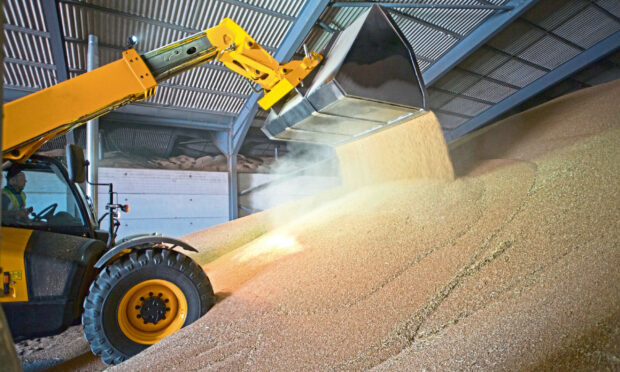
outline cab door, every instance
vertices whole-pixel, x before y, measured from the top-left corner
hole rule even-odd
[[[26,185],[23,191],[26,195],[26,208],[32,208],[32,214],[26,218],[2,218],[2,238],[0,242],[0,272],[3,282],[0,297],[13,336],[16,340],[56,334],[80,319],[81,306],[90,284],[96,275],[94,264],[105,250],[105,243],[92,239],[93,227],[78,189],[69,185],[63,166],[53,160],[32,159],[21,166],[26,178]],[[3,178],[3,188],[7,181]]]

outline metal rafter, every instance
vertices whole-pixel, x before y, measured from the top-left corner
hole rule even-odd
[[[296,17],[294,17],[281,13],[268,9],[247,3],[237,0],[218,0],[222,2],[242,7],[246,9],[252,10],[258,12],[290,21],[294,21]]]
[[[164,81],[157,84],[158,87],[165,87],[182,90],[197,92],[202,93],[213,94],[223,96],[227,96],[244,100],[248,99],[251,95],[218,90],[203,88],[192,86],[175,84]],[[14,63],[47,69],[55,70],[55,66],[42,63],[33,62],[9,58],[4,62]],[[82,74],[88,71],[87,70],[81,69],[70,69],[69,72],[78,74]]]
[[[228,129],[228,124],[217,123],[205,121],[206,117],[199,120],[201,121],[181,118],[185,114],[181,111],[179,117],[169,118],[154,116],[146,111],[142,114],[128,113],[114,111],[101,118],[101,121],[106,122],[112,122],[125,124],[129,123],[136,124],[152,125],[179,128],[183,128],[216,131]]]
[[[198,33],[204,31],[189,27],[184,26],[169,22],[161,21],[127,12],[122,11],[101,6],[76,0],[58,0],[59,2],[73,5],[91,9],[117,16],[154,25],[161,27],[173,29],[190,34]],[[275,48],[270,46],[260,45],[266,50],[271,53],[275,52]]]
[[[464,135],[489,123],[504,113],[574,74],[596,61],[620,49],[620,31],[616,31],[615,33],[586,50],[571,59],[515,93],[463,124],[446,134],[446,140],[451,141]]]
[[[60,15],[58,10],[59,4],[57,0],[42,0],[41,4],[46,27],[49,33],[49,38],[52,55],[56,68],[56,82],[59,83],[69,79],[68,65],[63,37],[61,20]],[[75,139],[73,131],[68,131],[65,135],[68,144],[75,144]]]
[[[51,70],[55,71],[57,66],[40,62],[37,62],[26,60],[7,57],[3,59],[5,63],[9,63],[22,65],[40,68],[42,69]]]
[[[534,68],[542,70],[546,72],[548,72],[552,70],[548,68],[539,64],[529,61],[517,55],[503,51],[503,50],[496,48],[490,45],[487,44],[482,47],[488,49],[494,52],[518,61],[519,62]],[[492,70],[495,71],[496,69]]]
[[[69,76],[67,60],[65,52],[61,21],[58,10],[58,2],[55,0],[42,0],[42,6],[46,27],[49,33],[50,43],[53,59],[56,66],[56,72],[57,82],[61,82],[67,80]]]
[[[427,87],[431,85],[457,65],[481,46],[511,23],[531,7],[536,4],[538,0],[512,0],[505,4],[513,9],[503,12],[493,14],[440,58],[423,73],[423,79]]]
[[[236,114],[228,112],[207,110],[202,109],[200,110],[195,109],[149,104],[141,101],[139,102],[135,102],[129,105],[122,106],[114,111],[139,114],[157,116],[161,118],[180,118],[184,120],[209,122],[221,124],[226,124],[229,129],[231,121],[236,117]]]
[[[60,3],[69,4],[102,12],[113,15],[154,25],[167,28],[173,29],[190,34],[196,33],[200,31],[196,29],[168,22],[162,21],[126,12],[101,6],[94,4],[76,0],[59,0]]]
[[[492,102],[478,98],[466,95],[461,93],[457,93],[437,87],[429,87],[429,91],[434,90],[447,95],[453,96],[453,98],[457,98],[455,97],[461,98],[479,103],[485,104],[491,106],[495,104],[495,102]],[[444,106],[451,101],[453,100],[451,99],[445,103]]]
[[[518,51],[514,55],[495,48],[489,45],[482,46],[482,48],[488,48],[511,57],[536,68],[543,68],[547,73],[552,70],[541,66],[539,66],[517,56],[519,54],[526,50],[541,40],[546,36],[552,37],[561,42],[564,42],[583,52],[584,49],[576,44],[553,33],[553,32],[559,25],[550,30],[548,30],[524,18],[520,18],[519,22],[522,22],[527,25],[542,32],[542,36],[537,38],[527,45],[525,45]],[[521,89],[522,88],[490,77],[490,75],[499,69],[503,65],[498,65],[485,75],[478,74],[469,70],[463,69],[456,65],[453,69],[473,73],[478,77],[478,80],[471,85],[472,86],[483,80],[488,80],[493,82],[515,90]],[[576,16],[580,12],[576,12],[570,17],[564,21],[564,23]],[[581,7],[580,11],[588,7],[590,5],[586,4]]]
[[[336,2],[330,5],[333,7],[368,7],[374,5],[379,5],[388,8],[406,8],[429,9],[446,10],[444,9],[461,10],[486,10],[509,11],[514,9],[514,6],[510,5],[474,5],[452,4],[434,4],[387,2]]]
[[[5,24],[4,27],[5,31],[19,32],[22,33],[46,38],[50,38],[50,33],[45,31],[36,30],[19,26],[9,24]]]

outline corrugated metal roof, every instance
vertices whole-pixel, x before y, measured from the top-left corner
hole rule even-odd
[[[441,94],[435,92],[430,95],[431,106],[442,112],[441,119],[442,126],[446,129],[452,129],[464,122],[460,115],[469,115],[474,116],[481,112],[481,101],[497,103],[541,77],[551,70],[565,63],[586,49],[594,45],[620,29],[620,23],[617,15],[620,2],[610,1],[587,2],[571,0],[561,2],[541,1],[519,19],[508,26],[433,85],[441,90]],[[454,97],[449,101],[446,95]]]
[[[485,109],[490,103],[498,102],[620,29],[620,0],[583,1],[579,0],[541,1],[463,61],[429,88],[430,104],[438,113],[445,128],[453,128]],[[72,78],[86,70],[87,39],[89,34],[98,35],[100,65],[119,59],[129,36],[137,35],[140,39],[137,50],[146,52],[215,25],[224,17],[232,18],[271,53],[276,51],[307,0],[288,1],[270,0],[154,0],[146,1],[124,0],[59,0],[59,12],[69,74]],[[4,4],[5,23],[5,85],[30,91],[56,84],[56,63],[40,0],[6,0]],[[162,83],[156,96],[140,104],[183,109],[190,111],[215,112],[237,115],[252,91],[244,79],[216,62],[211,62]],[[417,55],[421,71],[426,70],[496,11],[489,9],[419,9],[399,7],[388,9]],[[309,48],[320,51],[327,45],[334,32],[345,28],[367,9],[362,7],[334,7],[328,6],[305,40]],[[469,5],[506,5],[508,0],[427,0],[423,3]],[[388,2],[419,4],[418,0],[384,0]],[[258,118],[264,118],[266,114],[260,109]]]
[[[5,18],[5,24],[14,25],[32,30],[43,31],[47,31],[43,17],[43,12],[39,0],[5,0],[3,9]]]

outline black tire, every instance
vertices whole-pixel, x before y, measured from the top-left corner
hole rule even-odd
[[[117,364],[146,349],[149,345],[136,342],[127,337],[119,325],[118,313],[121,300],[130,289],[147,280],[158,279],[170,282],[177,286],[183,293],[187,302],[187,312],[183,326],[190,324],[205,314],[215,303],[215,297],[209,280],[202,269],[188,257],[177,252],[164,249],[154,248],[135,251],[123,256],[106,267],[90,286],[89,293],[84,302],[84,311],[82,318],[85,336],[90,345],[92,352],[100,357],[107,364]]]

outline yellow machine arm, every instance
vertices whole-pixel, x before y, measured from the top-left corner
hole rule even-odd
[[[4,105],[3,145],[3,160],[24,161],[50,139],[63,134],[77,126],[126,104],[148,98],[155,93],[158,82],[211,60],[218,59],[229,68],[245,77],[254,84],[260,85],[265,94],[258,102],[263,109],[268,109],[298,85],[322,60],[322,55],[311,52],[301,60],[279,63],[233,21],[227,18],[221,21],[219,25],[179,41],[147,53],[141,56],[133,49],[125,50],[121,59],[96,69]]]

